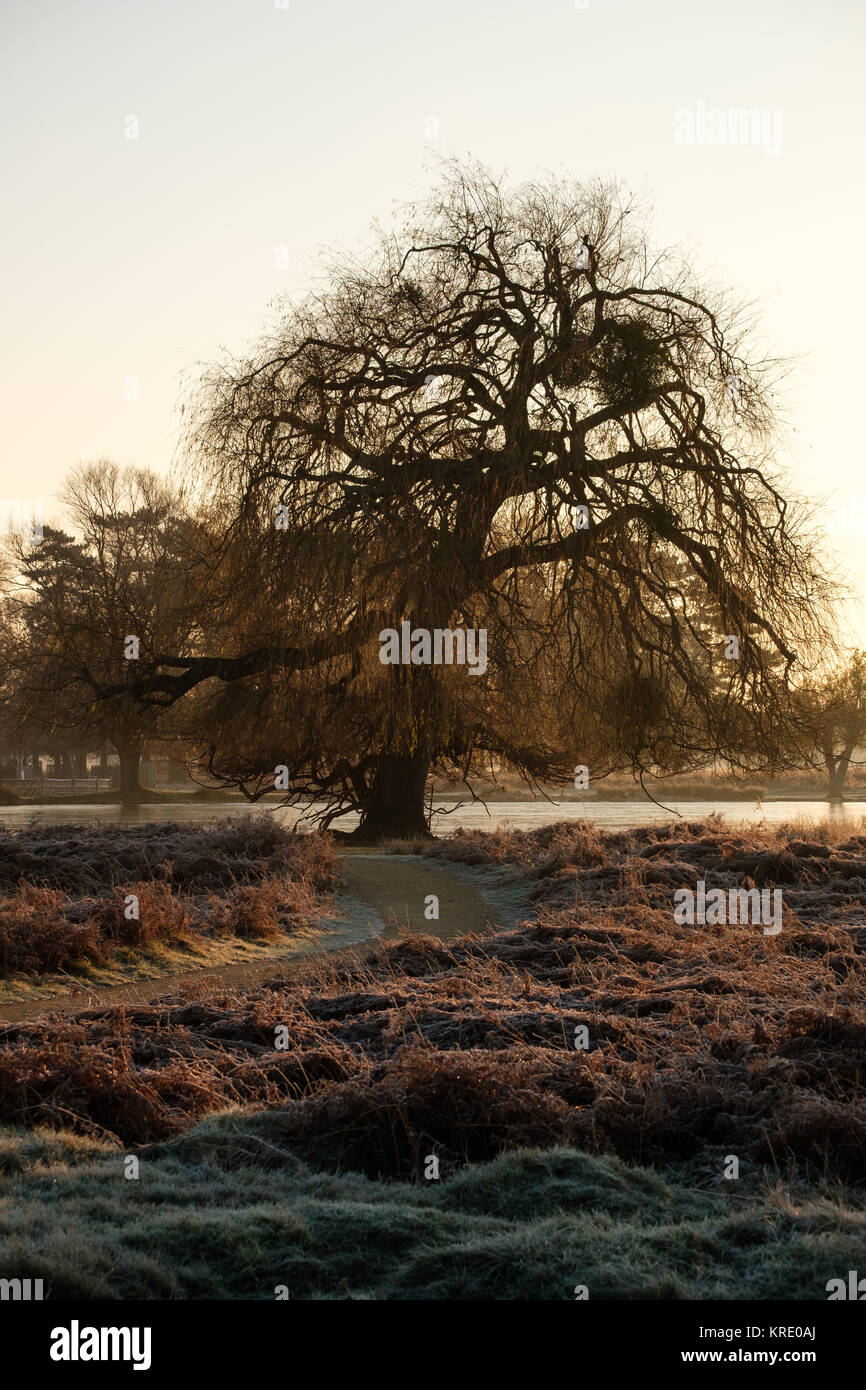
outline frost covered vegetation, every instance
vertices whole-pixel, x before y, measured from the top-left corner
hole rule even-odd
[[[44,1133],[0,1136],[0,1250],[6,1275],[42,1277],[52,1298],[218,1298],[273,1299],[278,1285],[296,1299],[572,1299],[578,1282],[588,1286],[591,1298],[824,1298],[826,1281],[854,1267],[866,1234],[866,1210],[830,1190],[793,1193],[778,1185],[753,1199],[697,1189],[673,1172],[660,1172],[569,1149],[519,1150],[463,1168],[444,1183],[381,1182],[354,1173],[317,1171],[280,1148],[276,1114],[258,1111],[248,1116],[219,1116],[185,1138],[143,1154],[139,1181],[123,1181],[123,1155],[93,1141]]]
[[[35,825],[22,830],[0,832],[0,979],[16,975],[37,976],[107,964],[123,952],[152,948],[158,944],[192,947],[225,938],[270,939],[319,921],[337,884],[335,855],[327,839],[292,834],[267,815],[249,820],[235,819],[196,826],[161,823],[125,828],[90,824],[64,827]],[[130,915],[130,895],[136,899],[136,916]]]
[[[296,978],[132,1008],[104,1008],[0,1028],[0,1119],[7,1125],[0,1227],[5,1272],[53,1278],[65,1294],[272,1297],[275,1284],[287,1284],[293,1297],[572,1297],[574,1284],[588,1283],[592,1297],[823,1297],[826,1280],[855,1267],[866,1233],[866,972],[866,836],[820,830],[731,831],[712,821],[607,834],[569,823],[529,833],[463,834],[425,847],[430,856],[524,876],[532,904],[517,928],[444,943],[432,936],[411,936],[355,955],[312,963]],[[785,892],[785,929],[772,939],[750,926],[675,925],[672,892],[701,878],[710,886],[782,885]],[[135,1152],[142,1162],[139,1183],[122,1180],[123,1155]],[[441,1182],[424,1182],[425,1156],[441,1160]],[[740,1159],[740,1179],[722,1178],[727,1154]],[[588,1028],[589,1049],[574,1050],[575,1029]],[[280,1026],[287,1030],[288,1050],[274,1048]]]

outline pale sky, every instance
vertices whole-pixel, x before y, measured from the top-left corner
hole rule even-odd
[[[42,498],[50,516],[53,494],[70,465],[100,457],[164,470],[175,456],[181,371],[250,344],[276,295],[307,287],[321,246],[355,247],[394,204],[425,192],[436,154],[478,157],[517,181],[545,171],[619,178],[654,205],[654,243],[684,246],[708,278],[760,303],[765,347],[799,359],[786,399],[793,432],[783,454],[799,487],[817,498],[835,498],[842,525],[830,539],[853,586],[866,597],[866,488],[863,448],[848,418],[864,393],[861,335],[866,318],[866,281],[859,261],[866,243],[863,179],[866,6],[859,0],[740,0],[711,4],[698,0],[589,0],[585,9],[568,0],[369,0],[365,3],[249,0],[3,0],[0,36],[3,215],[0,498]],[[765,112],[767,138],[758,144],[676,143],[674,113],[690,110],[699,124],[701,104],[707,112],[747,107]],[[851,639],[866,644],[866,603],[851,609]],[[276,269],[275,248],[288,247],[288,269]],[[127,399],[130,377],[138,378],[138,400]]]

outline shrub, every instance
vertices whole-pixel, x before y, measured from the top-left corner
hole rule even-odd
[[[74,924],[67,919],[68,898],[57,890],[24,884],[15,896],[0,898],[0,976],[20,973],[40,974],[69,968],[85,961],[98,965],[105,960],[107,953],[98,928],[93,922]]]

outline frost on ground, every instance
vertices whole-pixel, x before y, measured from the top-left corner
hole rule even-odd
[[[507,847],[533,877],[534,909],[518,927],[446,943],[424,934],[377,945],[364,959],[320,960],[295,979],[135,1010],[91,1010],[78,1016],[75,1029],[48,1021],[1,1030],[2,1118],[112,1131],[125,1143],[179,1134],[193,1119],[232,1103],[279,1106],[274,1122],[285,1143],[312,1160],[395,1177],[412,1176],[422,1152],[437,1151],[445,1171],[519,1144],[569,1143],[642,1161],[686,1160],[709,1173],[720,1171],[722,1155],[736,1152],[745,1163],[860,1180],[866,1176],[864,935],[850,920],[856,903],[859,840],[797,849],[785,834],[744,837],[708,826],[604,835],[573,825]],[[806,896],[811,914],[803,921],[787,903],[785,930],[770,939],[751,926],[677,926],[671,909],[673,888],[700,875],[726,881],[748,869],[755,882],[783,882]],[[814,865],[825,865],[831,884],[848,868],[846,900],[821,916],[814,900]],[[277,1025],[287,1028],[287,1049],[273,1048]],[[448,843],[433,845],[431,855],[448,856]]]
[[[429,845],[430,859],[519,872],[532,903],[516,926],[445,941],[421,933],[378,942],[361,954],[309,962],[294,976],[131,1008],[104,1008],[0,1029],[0,1121],[16,1128],[8,1163],[20,1163],[15,1199],[37,1233],[40,1179],[27,1177],[27,1144],[97,1144],[102,1165],[111,1151],[139,1153],[165,1197],[195,1209],[199,1173],[208,1172],[224,1209],[200,1212],[201,1257],[157,1273],[164,1285],[204,1297],[201,1271],[217,1241],[221,1268],[244,1267],[244,1296],[268,1296],[269,1271],[288,1260],[300,1296],[400,1296],[571,1297],[563,1272],[589,1259],[600,1296],[743,1297],[746,1286],[759,1297],[824,1298],[823,1282],[851,1267],[863,1238],[866,1171],[866,837],[823,830],[733,831],[713,821],[606,834],[572,823],[525,834],[464,835]],[[782,886],[785,905],[784,930],[771,938],[752,926],[677,925],[672,895],[701,879],[709,886]],[[94,1247],[93,1287],[143,1288],[133,1247],[114,1217]],[[279,1191],[309,1195],[303,1227],[282,1228],[260,1258],[243,1235],[259,1218],[243,1206],[257,1192],[264,1232]],[[61,1179],[72,1212],[86,1209],[89,1174]],[[637,1209],[653,1183],[668,1184],[653,1220]],[[377,1251],[375,1277],[353,1267],[351,1250]],[[474,1236],[459,1213],[470,1188],[480,1217]],[[430,1154],[438,1158],[441,1185],[424,1184]],[[22,1240],[11,1206],[0,1236]],[[593,1197],[581,1197],[582,1175],[593,1172]],[[526,1254],[525,1280],[507,1252]]]
[[[319,924],[330,909],[331,896],[338,884],[338,862],[330,841],[321,837],[297,835],[267,816],[192,826],[162,823],[123,828],[102,825],[32,826],[24,830],[0,832],[0,977],[41,975],[105,965],[123,951],[236,939],[264,941]]]

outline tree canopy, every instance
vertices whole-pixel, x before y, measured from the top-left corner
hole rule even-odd
[[[186,513],[182,495],[144,469],[123,469],[105,460],[76,467],[69,476],[62,496],[74,535],[47,525],[39,545],[16,544],[14,557],[19,582],[11,584],[6,602],[7,624],[17,640],[7,676],[7,725],[47,748],[52,737],[77,740],[85,749],[99,737],[107,737],[120,755],[123,793],[137,791],[139,762],[145,738],[156,731],[158,712],[141,701],[132,689],[137,663],[125,659],[126,638],[134,636],[140,647],[139,661],[151,662],[168,645],[182,645],[199,638],[192,600],[198,526]],[[111,701],[98,700],[97,693],[108,684],[116,688]]]
[[[265,788],[276,764],[288,766],[295,789],[329,797],[329,815],[356,808],[369,836],[423,827],[423,787],[430,769],[467,777],[504,763],[534,780],[563,778],[580,761],[597,777],[614,768],[685,770],[721,758],[737,769],[768,768],[783,756],[792,669],[814,659],[826,628],[828,586],[774,463],[773,363],[749,355],[749,318],[727,296],[700,286],[686,263],[652,252],[644,220],[615,186],[550,179],[511,189],[482,168],[452,164],[427,200],[411,207],[358,258],[332,259],[323,289],[283,312],[251,354],[208,371],[190,407],[189,456],[200,484],[224,518],[222,541],[208,581],[209,633],[156,653],[134,682],[137,699],[168,707],[195,690],[193,721],[214,773],[227,782]],[[472,679],[464,666],[381,665],[378,634],[406,622],[423,629],[487,629],[488,671]]]

